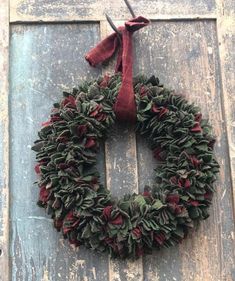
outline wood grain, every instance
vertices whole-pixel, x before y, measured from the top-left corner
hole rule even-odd
[[[10,18],[11,22],[24,21],[79,21],[93,20],[97,21],[105,19],[105,13],[107,13],[116,20],[130,18],[130,14],[123,0],[112,1],[102,0],[97,1],[93,0],[86,1],[82,0],[77,1],[73,0],[69,0],[65,1],[61,0],[54,1],[40,0],[10,0]],[[152,19],[161,18],[198,18],[202,17],[207,18],[215,17],[215,0],[180,0],[176,1],[168,0],[131,0],[130,2],[137,16],[140,14]]]
[[[99,39],[99,26],[95,24],[53,24],[49,25],[26,25],[12,26],[11,37],[11,59],[10,78],[11,82],[10,93],[10,121],[11,149],[10,153],[11,169],[11,232],[12,280],[17,281],[37,280],[50,281],[65,281],[108,280],[108,263],[106,255],[99,255],[81,247],[75,251],[68,243],[62,239],[62,235],[53,228],[51,219],[36,204],[39,189],[33,183],[36,179],[34,170],[35,154],[30,148],[36,138],[36,134],[40,127],[41,122],[46,121],[53,103],[60,100],[63,90],[68,90],[77,85],[80,80],[95,77],[99,74],[99,70],[91,69],[84,59],[84,55]],[[104,160],[101,152],[99,156],[100,170],[104,172]]]
[[[222,93],[224,105],[224,112],[226,119],[225,121],[226,123],[228,138],[229,150],[230,158],[231,172],[233,187],[233,206],[235,206],[235,99],[234,95],[235,87],[235,5],[234,1],[225,0],[227,1],[217,1],[217,12],[218,18],[217,22],[218,38],[219,43],[218,45],[220,53],[221,74],[222,84]],[[234,210],[234,216],[235,214],[235,208]]]
[[[8,252],[9,244],[9,135],[8,130],[9,126],[8,111],[8,61],[9,39],[9,9],[7,0],[0,0],[0,21],[2,26],[0,29],[0,74],[1,72],[0,81],[0,96],[1,100],[0,105],[0,136],[1,140],[0,145],[0,281],[6,281],[10,280],[9,273],[9,250]]]
[[[108,139],[105,143],[106,179],[106,187],[111,190],[112,195],[118,198],[122,197],[125,194],[134,192],[138,193],[138,176],[137,165],[136,144],[136,140],[134,126],[125,124],[120,124],[116,123]],[[129,281],[143,280],[143,269],[142,258],[136,261],[124,260],[113,260],[109,259],[109,280],[114,281],[131,280]],[[109,25],[106,21],[101,21],[101,38],[105,37],[112,32],[112,31]],[[114,68],[115,58],[103,69],[103,73],[112,73]],[[118,26],[124,23],[119,21],[114,21],[114,25]]]
[[[233,246],[234,228],[233,213],[231,201],[232,195],[230,176],[228,148],[222,107],[219,59],[217,44],[216,25],[214,21],[204,21],[188,22],[152,22],[151,26],[140,32],[136,41],[136,72],[143,71],[147,74],[156,74],[164,84],[174,88],[176,92],[184,94],[189,100],[201,106],[204,117],[209,117],[214,128],[214,132],[217,137],[216,154],[221,167],[220,175],[216,185],[216,193],[210,213],[211,217],[196,231],[178,247],[170,249],[170,251],[162,251],[152,256],[144,258],[144,276],[146,280],[205,280],[209,281],[220,280],[234,280],[234,257]],[[142,189],[145,182],[146,173],[151,177],[153,165],[152,155],[146,153],[146,146],[138,140],[137,147],[139,162],[139,180]]]
[[[136,143],[134,127],[129,125],[129,126],[124,125],[116,124],[109,138],[106,143],[106,170],[107,186],[111,191],[113,195],[119,198],[123,197],[124,194],[133,193],[133,192],[138,193],[137,159],[136,154]],[[110,268],[109,275],[110,281],[117,281],[128,280],[132,281],[139,280],[143,280],[143,270],[142,259],[136,261],[124,260],[110,260]]]
[[[204,117],[209,117],[217,137],[216,154],[221,167],[219,178],[216,184],[217,190],[210,213],[210,218],[177,247],[162,250],[135,262],[127,261],[110,261],[106,255],[98,255],[82,248],[74,251],[53,228],[51,221],[36,204],[38,190],[32,184],[35,179],[33,168],[35,154],[30,149],[41,123],[47,119],[51,104],[59,99],[62,91],[71,89],[79,80],[97,76],[102,71],[90,68],[83,58],[85,53],[99,41],[99,34],[104,38],[111,30],[104,18],[104,12],[108,13],[117,25],[121,24],[120,20],[131,18],[123,0],[113,1],[81,1],[10,0],[10,22],[27,22],[27,24],[13,24],[11,32],[10,81],[10,166],[11,170],[10,185],[11,189],[10,219],[10,247],[11,263],[8,267],[8,232],[9,228],[8,211],[8,86],[7,78],[8,70],[8,9],[6,0],[0,0],[0,20],[4,27],[0,31],[0,69],[3,74],[0,78],[1,113],[0,135],[3,140],[0,145],[0,251],[0,280],[9,281],[11,272],[11,280],[16,281],[26,280],[61,281],[118,281],[130,280],[137,281],[230,281],[235,280],[234,256],[234,219],[235,189],[235,157],[234,105],[235,101],[233,95],[235,79],[235,13],[234,0],[158,0],[130,0],[136,14],[141,14],[153,20],[150,26],[138,32],[135,36],[135,73],[156,74],[164,84],[185,95],[189,101],[201,106]],[[135,136],[134,127],[127,125],[116,125],[99,156],[99,167],[102,177],[114,195],[120,198],[125,193],[142,191],[145,184],[151,185],[153,177],[153,169],[157,164],[151,154],[144,139]],[[30,24],[39,21],[52,22],[52,24]],[[114,68],[112,62],[103,72],[109,71]],[[68,23],[77,20],[76,24]],[[92,24],[86,21],[97,21]]]

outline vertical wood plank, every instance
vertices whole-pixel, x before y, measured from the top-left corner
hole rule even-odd
[[[222,83],[223,103],[224,108],[225,120],[227,130],[228,138],[229,149],[230,159],[231,172],[233,187],[233,203],[235,207],[235,98],[234,94],[235,86],[235,5],[234,1],[230,0],[222,0],[217,2],[217,19],[218,45],[220,58]],[[235,209],[234,214],[235,216]]]
[[[177,93],[184,94],[190,102],[194,102],[201,106],[204,117],[209,117],[217,137],[216,155],[221,167],[219,178],[216,185],[216,193],[210,213],[211,217],[205,222],[177,247],[162,251],[144,259],[144,279],[149,280],[197,280],[205,280],[209,281],[220,280],[233,280],[233,265],[234,261],[233,244],[234,230],[233,211],[231,201],[232,194],[230,176],[228,149],[221,100],[221,94],[220,71],[218,61],[218,53],[216,31],[216,25],[214,21],[188,21],[168,22],[152,22],[151,26],[142,31],[136,41],[137,49],[137,62],[136,72],[143,71],[147,74],[156,74],[165,85],[175,89]],[[151,170],[147,171],[154,167],[152,163],[152,156],[148,155],[140,141],[137,142],[139,162],[139,175],[141,187],[145,180],[146,172],[151,176]]]
[[[151,25],[144,30],[139,31],[135,36],[135,54],[134,71],[135,75],[141,73],[149,76],[154,75],[158,76],[161,72],[164,79],[168,74],[164,66],[159,63],[163,58],[159,53],[159,51],[163,46],[161,39],[164,28],[162,22],[159,23],[161,27],[159,31],[158,22],[152,22],[152,27]],[[144,281],[181,281],[181,260],[178,246],[167,249],[162,249],[159,251],[155,251],[150,255],[143,256],[143,267]],[[138,176],[139,188],[143,193],[145,185],[152,186],[154,179],[154,170],[158,165],[157,161],[153,157],[152,151],[148,147],[145,139],[137,134],[137,148],[138,170]],[[162,33],[157,38],[156,35],[158,32]],[[165,51],[163,55],[167,55]]]
[[[9,9],[7,0],[0,0],[0,20],[1,24],[0,33],[0,74],[1,72],[0,81],[0,96],[1,100],[0,105],[0,140],[1,138],[0,147],[0,281],[6,281],[10,280],[9,265],[9,136],[8,129],[9,125],[8,114],[8,63],[9,41]]]
[[[143,258],[143,265],[144,281],[172,281],[170,280],[178,281],[182,281],[181,266],[181,260],[180,256],[179,247],[175,246],[168,249],[155,250],[151,255],[145,255]],[[139,189],[144,192],[144,185],[152,186],[154,179],[154,170],[158,165],[156,161],[153,157],[152,152],[147,146],[147,144],[144,138],[137,135],[137,149],[138,169]],[[145,65],[142,70],[148,72],[147,67],[149,66]],[[153,74],[152,72],[148,74]],[[144,56],[142,59],[144,60]]]
[[[13,25],[11,34],[10,101],[10,125],[11,147],[10,153],[11,171],[10,185],[11,189],[11,230],[12,280],[17,281],[39,280],[48,281],[81,281],[108,280],[108,263],[107,256],[95,253],[82,247],[75,250],[63,238],[61,233],[57,233],[53,227],[52,220],[46,215],[45,211],[36,205],[38,194],[38,187],[32,183],[36,180],[34,169],[35,153],[30,149],[42,122],[48,119],[52,105],[60,100],[62,96],[62,91],[70,90],[84,79],[90,79],[99,75],[99,70],[91,69],[83,56],[99,39],[99,24],[85,24]],[[101,153],[100,158],[100,171],[104,170],[103,165],[104,161]]]
[[[138,193],[138,176],[137,165],[136,142],[136,137],[134,127],[133,125],[123,124],[116,123],[108,139],[105,143],[106,174],[106,182],[107,188],[111,190],[112,195],[120,198],[126,194],[135,192]],[[109,265],[109,281],[121,281],[126,280],[130,281],[143,280],[143,270],[142,257],[136,261],[124,260],[110,260]],[[101,21],[101,38],[105,37],[112,32],[109,23]],[[111,63],[103,72],[113,69],[113,65]],[[118,26],[122,24],[121,22],[115,21],[115,25]]]

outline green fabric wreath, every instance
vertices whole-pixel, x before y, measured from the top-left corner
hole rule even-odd
[[[115,122],[115,115],[113,107],[121,82],[121,74],[116,74],[110,77],[106,76],[94,81],[84,83],[70,93],[64,92],[64,97],[60,103],[54,104],[49,121],[44,123],[38,134],[39,138],[34,144],[32,149],[37,152],[35,170],[39,177],[38,184],[40,189],[38,204],[45,209],[52,218],[56,229],[62,232],[64,237],[76,246],[84,245],[88,248],[102,252],[107,251],[114,257],[131,257],[136,258],[145,253],[151,252],[153,248],[167,247],[179,243],[196,223],[208,217],[208,210],[214,190],[213,183],[219,170],[219,166],[213,155],[213,146],[215,141],[211,133],[211,128],[206,120],[202,119],[199,109],[195,106],[189,103],[182,97],[164,88],[154,76],[148,79],[144,76],[135,77],[133,82],[137,109],[137,117],[136,132],[144,136],[153,152],[155,158],[159,160],[160,164],[156,170],[156,177],[152,188],[146,187],[144,192],[140,194],[127,194],[118,200],[114,199],[108,190],[99,182],[99,173],[96,168],[97,156],[100,141],[109,135],[110,129]]]

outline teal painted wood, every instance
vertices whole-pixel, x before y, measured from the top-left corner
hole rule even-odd
[[[148,257],[144,257],[144,277],[146,281],[159,280],[234,280],[234,265],[233,238],[234,228],[232,198],[232,190],[230,174],[228,149],[223,112],[221,106],[221,88],[216,26],[214,21],[194,21],[166,22],[154,22],[146,29],[140,31],[135,40],[136,56],[135,73],[144,72],[149,75],[155,74],[165,86],[174,89],[178,93],[185,95],[190,102],[194,102],[201,107],[204,118],[209,118],[214,129],[214,133],[217,137],[216,154],[221,167],[221,171],[216,186],[217,191],[210,212],[211,216],[207,221],[202,223],[200,228],[189,235],[188,239],[184,240],[180,246],[167,250],[163,250]],[[142,190],[145,184],[150,184],[146,178],[153,176],[152,169],[156,164],[150,152],[146,150],[146,143],[138,138],[137,145],[139,180],[139,185]]]
[[[38,190],[32,183],[36,178],[33,170],[34,154],[30,149],[41,123],[47,119],[51,104],[59,99],[62,91],[72,88],[79,80],[98,75],[100,70],[91,69],[83,59],[84,53],[92,47],[99,39],[99,24],[82,24],[12,25],[11,50],[10,126],[11,148],[10,153],[11,177],[10,181],[11,191],[11,238],[12,280],[44,280],[59,280],[97,281],[116,280],[159,281],[172,280],[176,281],[201,280],[211,281],[218,280],[233,280],[234,275],[233,270],[233,234],[234,228],[232,198],[227,140],[223,121],[224,117],[221,107],[221,87],[215,21],[157,21],[135,35],[135,73],[157,74],[162,82],[201,106],[204,116],[209,116],[218,140],[216,150],[221,167],[220,178],[217,183],[217,192],[211,210],[211,217],[186,239],[180,246],[158,252],[143,258],[143,269],[141,262],[137,266],[126,261],[114,262],[109,268],[107,256],[94,254],[85,249],[73,250],[52,227],[52,223],[43,210],[38,208],[36,204]],[[106,145],[106,180],[104,172],[104,152],[99,155],[100,172],[114,195],[121,197],[124,193],[142,190],[145,184],[150,184],[156,162],[147,147],[146,141],[138,137],[136,146],[133,128],[119,125],[114,128]]]
[[[9,48],[9,2],[6,0],[0,0],[0,20],[1,24],[0,31],[0,74],[1,72],[0,81],[0,140],[1,138],[0,145],[0,281],[6,280],[8,281],[9,277],[9,250],[8,252],[9,244],[9,127],[8,104],[8,87],[9,89],[8,74],[9,60],[8,56]]]
[[[107,280],[108,265],[107,256],[97,255],[86,249],[73,250],[62,237],[52,226],[52,222],[41,208],[36,206],[38,190],[37,186],[32,184],[36,178],[34,170],[35,154],[30,149],[41,123],[47,120],[52,104],[61,98],[63,90],[68,90],[77,85],[79,81],[99,75],[99,70],[91,69],[84,59],[84,55],[99,39],[99,24],[52,24],[50,25],[26,25],[12,26],[11,35],[11,59],[10,78],[11,82],[10,93],[10,130],[11,148],[10,152],[11,174],[10,185],[11,189],[11,241],[12,281],[42,280],[59,281],[74,280],[78,281],[89,280]],[[103,157],[101,152],[99,161],[100,169],[103,174]]]

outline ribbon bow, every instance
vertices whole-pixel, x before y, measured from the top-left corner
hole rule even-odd
[[[145,26],[149,24],[149,20],[141,16],[138,16],[126,22],[124,26],[117,27],[120,32],[122,40],[119,40],[117,33],[113,33],[100,42],[100,43],[86,54],[85,58],[90,64],[90,65],[95,67],[98,64],[103,62],[112,57],[116,50],[119,48],[115,70],[115,72],[122,72],[122,82],[116,101],[114,105],[114,110],[118,119],[121,121],[125,121],[136,122],[136,106],[133,85],[133,72],[132,67],[133,63],[132,36],[134,32]]]

